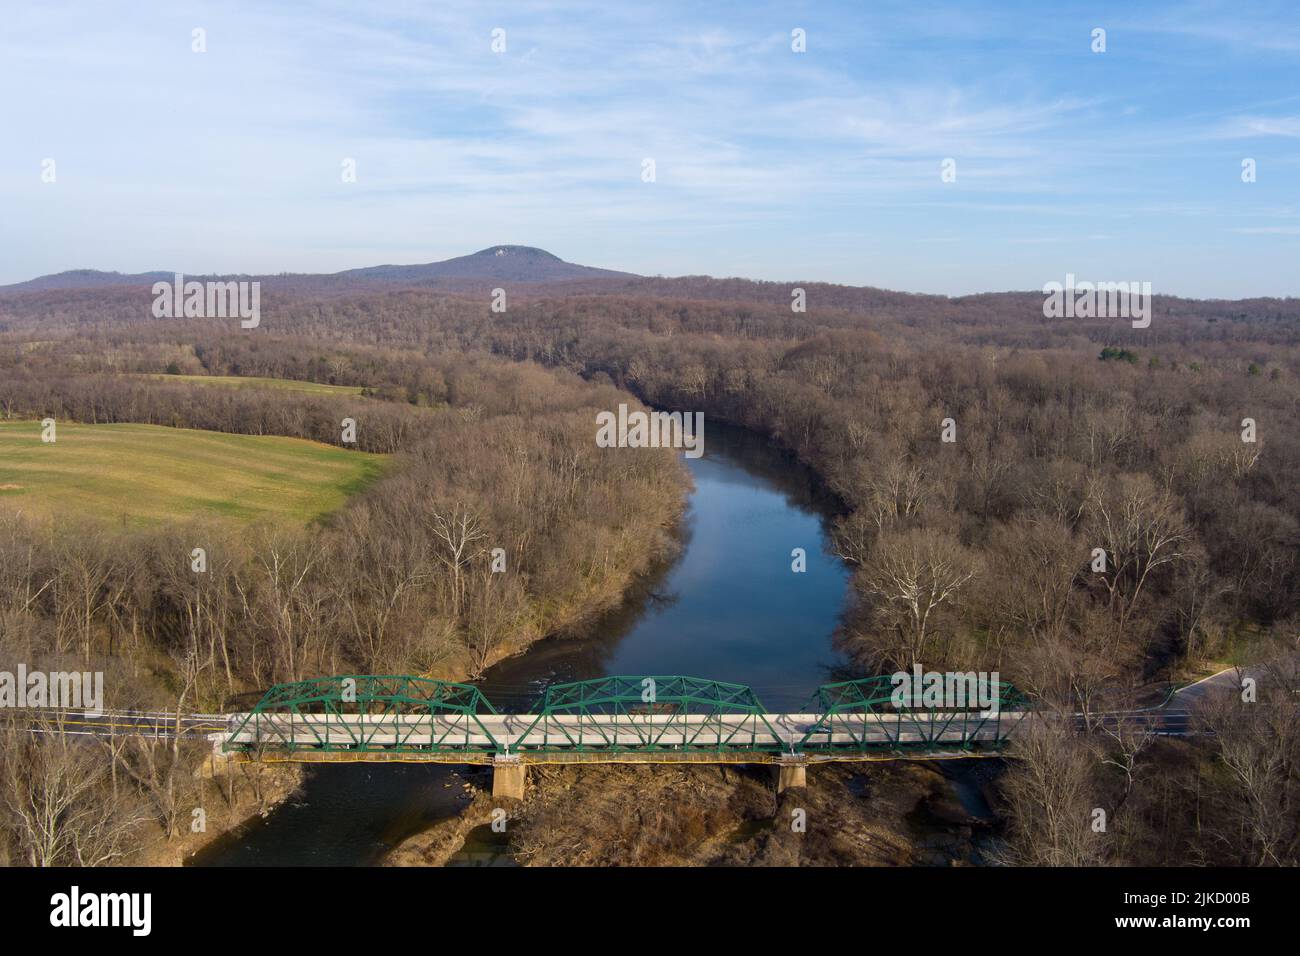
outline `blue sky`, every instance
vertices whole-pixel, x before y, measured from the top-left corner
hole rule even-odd
[[[502,242],[540,246],[572,261],[639,272],[817,280],[946,294],[1034,288],[1071,272],[1083,279],[1151,281],[1156,293],[1230,297],[1300,294],[1300,16],[1296,3],[766,3],[458,2],[173,3],[10,4],[0,30],[0,283],[71,268],[213,272],[321,271],[442,259]],[[807,53],[791,52],[792,29],[806,30]],[[1257,161],[1257,182],[1241,182],[1242,159]],[[207,53],[191,52],[193,28],[205,29]],[[1106,29],[1106,53],[1090,51],[1095,27]],[[357,182],[342,183],[343,159],[356,160]],[[943,159],[956,160],[956,182],[941,181]],[[55,183],[41,182],[43,160],[55,160]],[[656,182],[642,182],[643,159],[655,160]],[[495,28],[505,30],[505,53],[490,49]]]

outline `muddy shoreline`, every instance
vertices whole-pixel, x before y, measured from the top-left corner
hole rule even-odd
[[[820,765],[809,770],[808,786],[776,795],[772,768],[757,766],[633,766],[533,767],[523,802],[495,800],[482,790],[462,815],[438,823],[400,843],[383,861],[386,866],[443,866],[457,861],[471,833],[498,818],[504,826],[498,857],[480,852],[470,865],[587,866],[959,866],[988,864],[997,846],[997,823],[969,790],[982,794],[982,783],[964,769],[956,774],[935,761],[897,761]]]

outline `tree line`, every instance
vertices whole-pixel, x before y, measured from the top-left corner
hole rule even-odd
[[[624,389],[655,405],[703,413],[766,434],[812,466],[843,504],[834,543],[853,572],[854,601],[839,638],[865,674],[904,666],[999,670],[1048,706],[1087,714],[1144,699],[1147,686],[1237,660],[1272,660],[1279,650],[1293,653],[1300,602],[1300,415],[1300,303],[1293,299],[1202,302],[1157,296],[1149,330],[1108,319],[1047,320],[1037,295],[1018,293],[953,299],[807,285],[807,312],[791,311],[790,285],[696,278],[680,280],[617,279],[520,290],[499,315],[475,290],[400,289],[323,295],[286,290],[267,297],[261,336],[241,335],[212,321],[162,322],[142,317],[128,289],[92,296],[48,293],[0,302],[0,364],[8,381],[76,374],[89,393],[120,385],[123,373],[164,371],[297,377],[366,387],[375,404],[419,432],[424,415],[443,406],[536,428],[540,366],[577,375],[596,388]],[[1090,840],[1090,821],[1071,811],[1057,836],[1045,835],[1025,807],[1066,800],[1068,789],[1113,810],[1139,833],[1163,818],[1171,859],[1224,859],[1226,838],[1189,825],[1187,792],[1203,793],[1238,826],[1232,851],[1251,861],[1295,861],[1294,837],[1271,837],[1231,808],[1277,813],[1295,805],[1295,736],[1275,732],[1273,745],[1225,749],[1269,713],[1285,723],[1295,708],[1279,663],[1270,707],[1216,715],[1223,728],[1208,744],[1152,744],[1092,737],[1025,744],[1022,764],[1038,777],[1008,774],[1006,795],[1019,829],[1009,835],[1024,859],[1081,860],[1077,853],[1032,858],[1033,847]],[[483,394],[461,379],[475,367],[529,370],[517,383]],[[473,580],[452,574],[440,607],[475,608]],[[358,618],[347,626],[370,648],[387,648],[390,633],[383,621]],[[425,543],[464,526],[454,510],[426,528]],[[576,456],[591,427],[575,411]],[[1264,774],[1276,787],[1263,796],[1249,790]],[[267,648],[238,658],[284,659]],[[423,458],[405,480],[437,468]]]

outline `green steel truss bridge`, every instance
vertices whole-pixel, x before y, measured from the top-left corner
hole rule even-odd
[[[548,687],[529,713],[503,714],[475,686],[416,677],[353,675],[317,679],[273,686],[250,712],[228,715],[225,730],[212,735],[218,753],[234,759],[273,761],[416,761],[494,765],[494,788],[505,795],[522,795],[524,768],[528,764],[593,762],[638,763],[700,762],[780,765],[783,785],[801,785],[808,762],[995,754],[1029,712],[1026,698],[1005,682],[993,688],[998,705],[983,712],[973,700],[968,708],[895,708],[889,676],[822,685],[798,713],[771,713],[748,686],[681,676],[615,676]]]

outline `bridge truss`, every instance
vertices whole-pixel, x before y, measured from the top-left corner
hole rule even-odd
[[[786,738],[771,724],[761,703],[748,686],[682,676],[616,676],[547,687],[536,709],[537,715],[515,741],[515,752],[540,752],[701,751],[780,751],[787,748]]]
[[[408,676],[347,675],[274,685],[248,715],[236,715],[224,749],[336,752],[397,752],[420,749],[425,752],[457,752],[474,747],[502,748],[483,719],[497,712],[476,686]]]
[[[257,759],[403,759],[421,759],[471,763],[522,759],[528,763],[568,760],[685,760],[774,762],[794,759],[830,760],[901,751],[939,752],[998,749],[1028,712],[1027,700],[1008,683],[995,687],[996,706],[981,711],[976,703],[962,708],[895,706],[889,676],[822,685],[799,714],[770,714],[748,686],[682,676],[616,676],[548,686],[529,714],[500,714],[475,686],[415,677],[358,675],[325,678],[273,686],[249,713],[233,715],[219,741],[219,750]]]
[[[987,689],[990,706],[982,708],[974,698],[962,707],[896,706],[893,680],[888,675],[822,685],[803,709],[821,716],[803,735],[799,747],[801,751],[857,752],[870,749],[968,749],[978,746],[1000,747],[1029,710],[1029,700],[1011,684],[1001,681]]]

